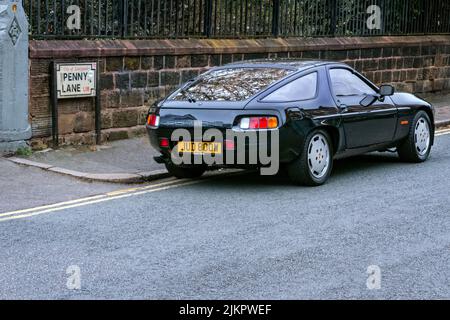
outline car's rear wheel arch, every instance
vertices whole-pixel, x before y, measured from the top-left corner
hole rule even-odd
[[[290,178],[296,184],[308,186],[318,186],[324,184],[328,179],[331,173],[333,165],[333,152],[332,139],[327,130],[321,127],[317,127],[309,132],[305,138],[303,149],[299,156],[292,162],[287,165],[287,171]]]
[[[340,137],[339,130],[336,128],[332,126],[320,126],[313,129],[315,130],[320,129],[326,131],[331,139],[333,156],[339,149],[339,145]]]

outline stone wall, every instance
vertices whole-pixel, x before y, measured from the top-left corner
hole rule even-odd
[[[360,71],[377,84],[391,83],[400,91],[423,93],[450,90],[450,36],[415,36],[408,37],[327,38],[309,39],[215,40],[112,40],[82,41],[31,41],[30,46],[30,117],[33,133],[32,146],[37,149],[47,147],[51,140],[50,74],[51,61],[99,61],[101,75],[102,141],[127,138],[144,132],[147,108],[156,100],[166,95],[177,86],[211,67],[248,59],[267,58],[288,58],[321,59],[343,61]],[[94,144],[94,106],[92,98],[59,101],[59,123],[61,144]]]

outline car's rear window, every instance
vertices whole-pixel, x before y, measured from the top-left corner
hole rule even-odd
[[[199,101],[242,101],[247,99],[266,88],[273,83],[290,74],[293,71],[288,69],[268,68],[258,68],[232,68],[215,70],[201,76],[194,82],[183,89],[179,90],[172,95],[169,100],[184,101],[188,101],[192,100]]]

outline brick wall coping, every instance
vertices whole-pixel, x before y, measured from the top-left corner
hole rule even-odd
[[[54,59],[113,56],[142,56],[165,55],[208,54],[279,52],[330,50],[343,50],[388,47],[426,46],[446,44],[450,43],[450,35],[431,35],[427,36],[397,36],[375,37],[349,37],[327,38],[282,38],[260,39],[183,39],[161,40],[30,40],[30,58],[49,58]]]

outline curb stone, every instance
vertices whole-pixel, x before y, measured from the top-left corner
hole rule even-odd
[[[436,121],[435,126],[436,124],[436,129],[444,128],[445,127],[450,126],[450,119],[448,120],[444,120]]]
[[[69,176],[83,180],[90,181],[130,184],[147,182],[164,178],[170,177],[170,174],[164,170],[157,170],[148,172],[126,173],[109,173],[103,174],[82,172],[58,167],[17,157],[10,157],[4,159],[20,165],[39,168],[43,170],[51,172]]]
[[[58,167],[43,163],[37,162],[22,158],[14,157],[3,158],[19,165],[39,168],[43,170],[69,176],[83,180],[92,182],[94,181],[99,182],[133,184],[147,182],[170,177],[171,175],[165,170],[157,170],[148,172],[126,173],[109,173],[103,174],[82,172]],[[450,125],[450,119],[438,121],[436,123],[436,129],[444,128]]]

